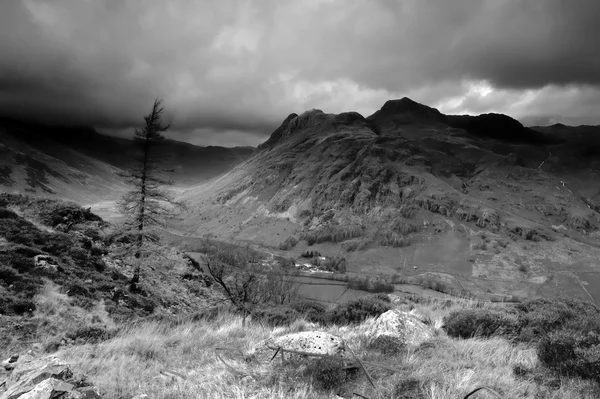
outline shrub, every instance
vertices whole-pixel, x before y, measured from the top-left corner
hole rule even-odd
[[[352,278],[348,280],[348,288],[360,290],[369,292],[374,293],[392,293],[395,291],[395,287],[393,283],[388,282],[383,279],[372,279],[367,276],[364,277]]]
[[[88,298],[92,298],[93,296],[92,294],[87,287],[83,286],[81,283],[75,282],[68,285],[67,294],[69,296],[82,296]]]
[[[290,324],[299,318],[299,313],[291,307],[283,306],[278,306],[276,307],[270,307],[254,309],[252,313],[256,317],[260,320],[271,326],[286,326]]]
[[[399,235],[392,231],[387,231],[380,237],[379,243],[384,246],[389,246],[395,248],[405,247],[410,245],[410,238],[405,236]]]
[[[315,360],[310,361],[307,366],[305,372],[305,376],[312,379],[314,386],[318,389],[327,391],[340,389],[345,384],[348,379],[348,374],[344,368],[343,363],[341,359],[324,358],[320,358]]]
[[[567,329],[551,333],[543,337],[538,344],[538,356],[541,362],[547,367],[567,376],[578,376],[583,378],[590,379],[600,382],[600,335],[595,332],[574,332]]]
[[[33,311],[37,308],[33,300],[21,298],[0,297],[0,314],[9,315],[22,315],[28,312]]]
[[[355,239],[346,241],[342,243],[342,248],[347,252],[361,251],[365,249],[372,243],[372,239],[368,238],[363,238],[361,239]]]
[[[279,250],[288,250],[295,247],[297,245],[298,241],[298,239],[294,236],[290,236],[292,237],[289,237],[283,242],[279,245]]]
[[[316,323],[323,322],[326,311],[325,306],[319,303],[310,301],[299,301],[291,304],[291,308],[293,309],[301,315],[308,321]]]
[[[328,257],[319,265],[321,268],[327,271],[331,271],[339,273],[346,273],[346,259],[343,257],[336,257],[330,258]],[[319,260],[318,258],[315,259]]]
[[[529,301],[516,305],[515,309],[520,312],[523,324],[519,339],[526,342],[535,341],[549,333],[566,328],[576,331],[593,331],[600,332],[600,309],[591,303],[573,299],[564,299],[556,300],[541,299]]]
[[[365,227],[361,225],[347,225],[343,226],[337,225],[328,225],[326,226],[322,226],[317,229],[303,233],[300,238],[307,241],[308,246],[318,243],[331,242],[335,243],[347,240],[352,238],[361,237],[364,233]]]
[[[343,325],[359,323],[370,317],[376,317],[390,310],[391,308],[391,304],[376,297],[364,297],[359,299],[347,302],[339,305],[335,308],[324,315],[325,321],[334,324]]]
[[[399,337],[390,335],[379,335],[373,340],[368,344],[368,349],[374,350],[386,355],[396,356],[404,352],[406,348],[405,344]]]
[[[448,335],[452,337],[465,338],[471,338],[476,336],[489,337],[495,335],[506,335],[513,336],[518,334],[520,325],[518,318],[505,312],[485,309],[466,309],[464,310],[454,311],[444,318],[445,329]]]
[[[422,382],[417,379],[410,378],[398,381],[394,387],[393,393],[391,397],[398,399],[424,399],[428,396],[425,396],[422,386]]]
[[[390,299],[389,295],[388,295],[384,293],[376,293],[372,295],[370,295],[367,297],[365,298],[369,298],[369,299],[382,301],[387,303],[391,303],[391,299]]]
[[[320,252],[311,250],[305,250],[301,255],[301,257],[306,258],[310,258],[319,257],[321,256]]]
[[[90,209],[85,209],[73,203],[68,203],[52,200],[43,200],[36,200],[40,218],[44,224],[52,227],[56,227],[60,224],[71,226],[77,223],[92,222],[98,222],[103,223],[103,220],[98,216],[91,212]]]
[[[195,313],[190,317],[192,322],[203,321],[212,321],[216,319],[220,315],[228,312],[228,308],[222,305],[220,306],[214,306],[207,308]]]
[[[19,218],[19,216],[11,210],[1,207],[0,210],[0,219],[15,219]]]
[[[11,267],[0,265],[0,279],[4,284],[8,286],[16,282],[21,280],[22,278],[18,272],[16,271]]]
[[[398,219],[393,222],[391,227],[392,231],[403,235],[407,235],[418,232],[420,230],[420,226],[414,222],[410,222],[404,219]]]
[[[187,253],[183,253],[182,256],[183,259],[191,266],[197,270],[202,270],[202,268],[199,262]]]
[[[116,335],[116,330],[107,330],[106,328],[98,326],[86,326],[84,327],[80,327],[74,330],[70,331],[65,334],[65,338],[74,341],[79,344],[91,343],[90,344],[96,343],[110,339]]]

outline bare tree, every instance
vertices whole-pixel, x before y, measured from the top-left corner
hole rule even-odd
[[[126,217],[125,228],[135,236],[132,247],[135,260],[134,271],[130,287],[133,291],[138,289],[143,258],[153,245],[159,244],[160,239],[157,233],[159,228],[165,228],[170,220],[176,216],[177,210],[182,208],[183,204],[177,202],[164,188],[173,184],[173,181],[164,175],[173,171],[162,168],[161,165],[164,160],[158,150],[165,139],[164,134],[171,126],[162,121],[164,109],[160,99],[155,99],[151,113],[144,117],[145,123],[143,127],[135,130],[133,140],[140,153],[130,168],[124,172],[124,176],[132,187],[121,199],[118,205],[120,210]]]
[[[282,304],[291,302],[296,298],[298,283],[293,278],[293,273],[289,270],[278,268],[273,269],[263,265],[257,258],[257,253],[249,248],[236,250],[222,248],[218,242],[211,242],[207,237],[204,247],[206,258],[206,268],[209,275],[212,279],[221,289],[230,302],[243,316],[243,325],[254,307],[260,304]]]

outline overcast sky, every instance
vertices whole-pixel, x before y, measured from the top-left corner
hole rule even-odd
[[[161,96],[173,122],[173,138],[203,145],[256,145],[265,140],[289,113],[317,107],[326,112],[358,111],[366,116],[380,108],[386,100],[406,96],[449,113],[505,112],[527,124],[600,124],[600,0],[179,0],[159,1],[137,0],[1,0],[0,5],[0,113],[60,122],[92,125],[101,131],[131,135],[131,126],[139,125],[155,97]]]

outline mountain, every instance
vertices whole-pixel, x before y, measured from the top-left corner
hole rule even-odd
[[[118,173],[129,166],[136,150],[131,140],[103,135],[88,127],[72,127],[46,126],[2,118],[0,122],[0,191],[13,192],[24,192],[50,196],[72,200],[82,204],[90,204],[113,200],[119,197],[126,188]],[[166,139],[161,148],[165,159],[164,164],[165,168],[174,170],[173,178],[178,187],[205,181],[228,171],[235,165],[249,157],[255,149],[251,147],[226,148],[222,147],[202,147]]]
[[[210,233],[227,239],[252,243],[283,256],[297,256],[309,249],[331,256],[345,256],[349,272],[364,275],[399,275],[414,282],[434,281],[472,295],[483,296],[492,293],[505,298],[568,295],[600,301],[600,158],[600,127],[526,127],[507,115],[489,114],[474,116],[446,115],[431,107],[404,98],[386,102],[381,109],[366,118],[355,112],[328,114],[314,109],[298,115],[290,114],[253,156],[218,178],[188,189],[181,197],[196,205],[182,227],[195,236]]]

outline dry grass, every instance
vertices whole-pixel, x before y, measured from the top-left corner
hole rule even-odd
[[[73,364],[75,369],[87,375],[104,392],[107,399],[129,398],[142,392],[153,398],[295,398],[300,399],[332,397],[333,392],[319,392],[309,378],[296,368],[283,366],[279,358],[270,363],[246,362],[247,357],[235,352],[220,352],[230,366],[242,373],[237,374],[217,359],[215,347],[237,348],[247,355],[255,344],[268,336],[315,329],[341,336],[359,357],[367,362],[384,364],[397,369],[396,373],[372,366],[366,366],[376,385],[375,391],[361,373],[343,387],[344,393],[358,392],[369,398],[425,398],[430,399],[461,398],[475,388],[484,385],[494,388],[506,398],[551,398],[555,399],[598,398],[598,387],[592,383],[574,379],[555,379],[549,382],[537,380],[530,373],[525,377],[516,375],[514,369],[533,371],[540,369],[534,347],[516,346],[503,338],[457,340],[447,337],[441,328],[443,317],[453,310],[478,306],[476,303],[465,300],[449,304],[443,301],[401,306],[417,314],[437,330],[436,338],[396,356],[387,356],[368,349],[367,330],[362,326],[322,327],[303,321],[297,321],[288,327],[265,328],[253,323],[243,329],[240,318],[225,314],[212,322],[184,323],[177,325],[155,322],[136,324],[123,329],[115,338],[97,345],[76,346],[63,350],[60,355]],[[492,398],[489,394],[482,392],[474,396],[478,398]],[[413,396],[405,396],[409,385]]]

